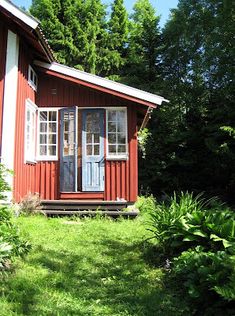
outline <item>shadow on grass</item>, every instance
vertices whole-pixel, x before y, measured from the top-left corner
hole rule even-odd
[[[66,315],[117,315],[149,316],[166,315],[188,315],[187,309],[163,282],[161,270],[154,270],[149,268],[141,257],[141,245],[137,243],[129,245],[122,242],[109,239],[93,242],[93,246],[97,246],[98,255],[84,251],[80,254],[69,251],[58,251],[41,249],[37,251],[28,259],[29,263],[35,270],[39,267],[44,271],[34,280],[30,278],[30,273],[13,280],[9,280],[9,291],[6,296],[13,302],[18,315]]]

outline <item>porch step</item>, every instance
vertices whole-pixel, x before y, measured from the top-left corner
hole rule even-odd
[[[133,210],[121,211],[131,205],[133,204],[126,201],[105,201],[83,200],[45,200],[41,201],[42,205],[42,211],[47,215],[67,215],[90,216],[96,216],[97,214],[115,217],[135,217],[139,214],[138,210]]]
[[[43,210],[44,213],[49,216],[61,216],[76,215],[80,217],[86,216],[90,216],[93,217],[98,215],[103,216],[109,216],[115,218],[119,217],[130,218],[134,218],[138,216],[139,212],[137,211],[94,211],[86,210],[88,211],[68,210]]]

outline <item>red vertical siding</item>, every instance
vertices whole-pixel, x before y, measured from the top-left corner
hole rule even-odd
[[[105,200],[117,200],[118,198],[122,198],[128,201],[134,202],[136,200],[138,192],[138,174],[137,167],[138,169],[137,160],[137,136],[136,115],[136,110],[130,107],[128,109],[128,138],[129,158],[128,160],[120,161],[106,161],[106,166],[105,171],[106,175],[106,179]]]
[[[28,84],[27,80],[28,66],[31,60],[22,44],[20,50],[17,109],[15,170],[14,197],[17,202],[29,192],[38,193],[42,199],[50,199],[69,198],[117,200],[122,198],[128,201],[136,201],[138,186],[137,179],[137,135],[136,104],[104,93],[100,93],[66,81],[43,74],[39,74],[39,88],[36,94]],[[128,110],[128,140],[129,156],[128,160],[120,161],[105,161],[105,190],[104,194],[85,193],[67,194],[60,194],[59,189],[59,161],[41,162],[34,164],[24,164],[24,137],[25,115],[25,101],[28,97],[39,106],[47,107],[70,106],[86,107],[89,106],[97,107],[108,106],[127,106]]]
[[[7,39],[7,28],[2,24],[4,23],[0,22],[0,66],[0,154],[1,156],[1,152],[2,132],[2,127],[3,107],[3,102],[4,88],[5,68],[6,59]]]
[[[24,46],[20,45],[19,63],[18,80],[17,108],[16,113],[16,123],[15,146],[14,180],[14,198],[17,202],[30,192],[33,193],[39,193],[42,199],[56,199],[58,194],[57,186],[58,168],[57,169],[58,162],[40,162],[36,164],[24,164],[24,139],[25,117],[25,102],[27,98],[35,102],[35,92],[28,84],[28,66],[30,63],[30,58],[27,54]]]

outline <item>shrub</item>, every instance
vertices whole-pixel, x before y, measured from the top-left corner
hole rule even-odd
[[[192,193],[183,193],[182,191],[179,197],[174,193],[173,197],[169,197],[166,201],[156,205],[154,212],[151,212],[150,228],[149,229],[154,235],[154,237],[164,252],[171,252],[175,248],[182,248],[182,242],[181,242],[183,238],[181,224],[182,219],[186,214],[190,214],[202,210],[207,204],[203,198],[202,200],[202,195],[199,195],[194,198]]]
[[[222,290],[229,287],[234,290],[229,299],[235,299],[235,283],[232,282],[235,276],[235,257],[230,255],[225,251],[210,252],[205,251],[202,247],[198,246],[194,249],[191,249],[182,253],[181,255],[173,260],[173,273],[187,289],[190,296],[196,298],[203,298],[204,294],[208,297],[210,292],[215,292],[223,297]]]
[[[19,207],[19,212],[28,215],[32,215],[40,213],[44,214],[42,210],[40,196],[39,198],[39,194],[35,194],[29,193],[21,200]]]
[[[156,201],[152,194],[148,196],[142,196],[138,197],[136,204],[135,202],[135,207],[139,210],[141,214],[151,213],[155,211],[156,207]]]
[[[157,240],[158,249],[163,253],[159,253],[159,257],[170,258],[174,264],[170,266],[172,273],[185,288],[190,296],[198,302],[206,303],[209,297],[215,300],[219,305],[223,301],[231,301],[235,299],[235,215],[230,209],[226,208],[215,199],[205,201],[201,195],[193,197],[193,194],[186,193],[182,193],[178,198],[176,194],[166,202],[157,205],[155,210],[151,215],[150,230],[153,234],[153,238]]]

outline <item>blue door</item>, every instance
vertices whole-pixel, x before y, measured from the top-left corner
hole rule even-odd
[[[71,108],[67,108],[60,110],[61,128],[60,132],[61,136],[60,157],[60,190],[63,192],[77,192],[77,110],[76,106]]]
[[[82,117],[82,191],[104,191],[104,110],[93,109],[87,110],[83,110]]]

